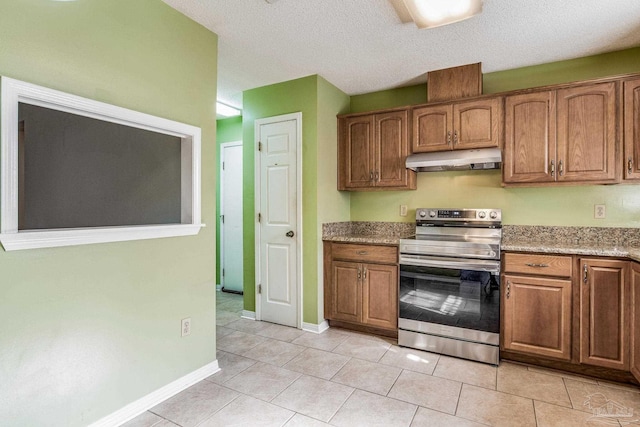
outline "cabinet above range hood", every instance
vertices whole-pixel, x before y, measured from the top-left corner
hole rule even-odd
[[[482,149],[459,150],[449,151],[413,154],[406,158],[406,168],[419,172],[425,172],[455,170],[475,170],[500,169],[502,160],[500,148],[484,148]]]

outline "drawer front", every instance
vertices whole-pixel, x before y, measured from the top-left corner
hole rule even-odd
[[[352,244],[334,243],[332,246],[332,258],[336,260],[345,260],[359,262],[370,262],[379,263],[398,264],[398,248],[395,246],[382,246],[372,245]]]
[[[572,273],[572,256],[554,255],[526,254],[504,253],[504,269],[505,273],[514,273],[527,274],[541,276],[567,277],[571,277]]]

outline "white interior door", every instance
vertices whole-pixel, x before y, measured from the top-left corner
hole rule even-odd
[[[221,241],[221,278],[222,290],[236,292],[243,292],[243,179],[242,142],[221,143],[221,188],[220,201],[221,215],[220,219]]]
[[[256,235],[259,250],[257,261],[257,319],[289,326],[299,327],[299,300],[301,280],[299,262],[301,258],[299,252],[300,248],[299,191],[298,148],[300,136],[301,114],[294,114],[256,121],[256,137],[260,149],[257,153],[256,170],[257,183],[256,194],[260,218]]]

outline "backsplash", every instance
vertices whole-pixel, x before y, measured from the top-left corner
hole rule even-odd
[[[535,226],[503,225],[503,236],[502,240],[503,244],[508,244],[525,241],[532,243],[541,243],[541,242],[565,244],[587,244],[624,247],[636,247],[640,246],[640,228],[586,227],[544,226]]]

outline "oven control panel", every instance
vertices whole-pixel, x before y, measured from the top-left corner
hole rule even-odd
[[[452,209],[430,208],[420,208],[416,210],[416,220],[421,221],[419,220],[470,221],[501,222],[501,209]]]

